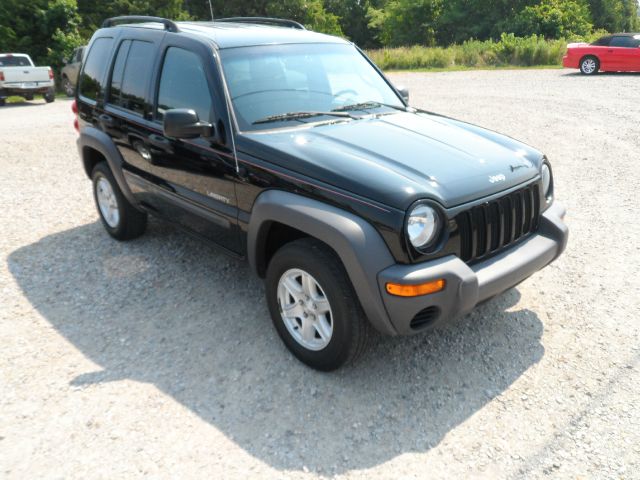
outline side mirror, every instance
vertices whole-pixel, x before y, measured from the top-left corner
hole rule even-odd
[[[404,100],[408,103],[409,101],[409,92],[408,88],[403,86],[398,86],[400,87],[396,87],[398,91],[401,95]]]
[[[212,137],[215,133],[215,129],[213,125],[209,123],[200,121],[197,113],[192,109],[172,109],[164,112],[163,130],[165,136],[174,138],[183,139],[202,137]]]

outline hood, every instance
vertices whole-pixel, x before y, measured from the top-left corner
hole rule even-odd
[[[543,156],[540,152],[508,137],[465,123],[432,114],[403,112],[384,116],[301,129],[272,130],[267,132],[245,134],[242,149],[258,157],[296,172],[395,208],[405,209],[418,199],[432,199],[449,208],[505,190],[534,178],[538,173]]]

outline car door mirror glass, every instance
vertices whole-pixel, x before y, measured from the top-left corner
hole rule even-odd
[[[194,109],[172,109],[164,112],[163,129],[165,136],[175,138],[182,138],[184,139],[201,137],[211,137],[215,135],[215,127],[209,123],[200,121],[198,115]]]

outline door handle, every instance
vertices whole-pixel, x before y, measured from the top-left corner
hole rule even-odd
[[[106,114],[102,114],[98,116],[98,120],[105,126],[111,128],[115,126],[115,123],[114,118]]]
[[[614,53],[614,50],[613,49],[609,49],[608,52],[609,53]]]

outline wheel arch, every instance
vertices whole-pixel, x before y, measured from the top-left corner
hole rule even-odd
[[[324,243],[333,250],[341,261],[369,320],[376,329],[385,334],[393,335],[397,334],[388,317],[377,282],[377,273],[396,263],[383,239],[373,226],[363,219],[353,214],[322,202],[288,192],[277,190],[268,190],[258,197],[253,207],[247,235],[247,257],[252,268],[259,276],[264,277],[268,264],[270,249],[269,240],[272,236],[273,228],[281,228],[299,238],[305,236],[314,238]]]
[[[77,142],[79,151],[87,177],[91,179],[91,174],[95,165],[101,161],[106,161],[118,185],[126,199],[133,205],[137,203],[126,181],[122,172],[122,166],[124,162],[120,153],[111,138],[105,133],[93,127],[84,127],[81,132]]]

